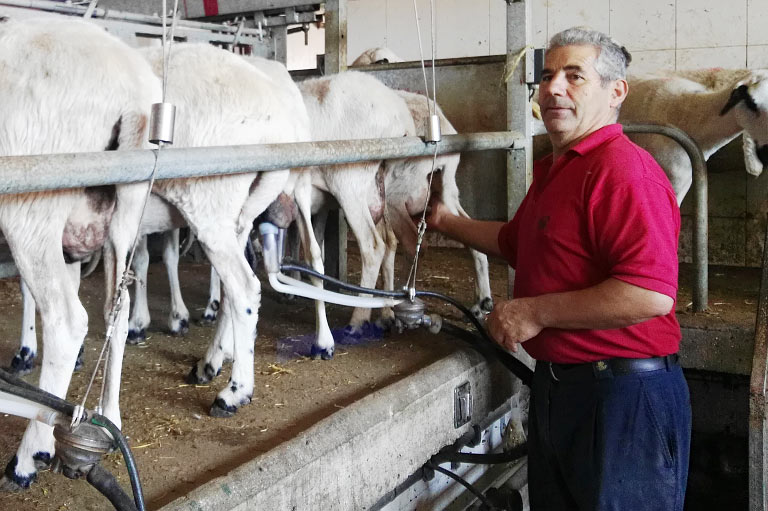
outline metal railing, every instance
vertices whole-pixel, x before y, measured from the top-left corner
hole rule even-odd
[[[693,243],[693,262],[695,270],[695,278],[692,292],[693,310],[699,312],[706,310],[708,302],[708,202],[707,189],[708,183],[705,157],[695,141],[684,131],[674,126],[653,124],[628,124],[624,126],[624,133],[635,134],[657,134],[666,136],[676,141],[687,153],[692,164],[693,174],[694,208]]]

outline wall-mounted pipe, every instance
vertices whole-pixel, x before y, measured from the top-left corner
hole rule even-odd
[[[624,133],[637,134],[657,134],[666,136],[676,141],[687,153],[692,164],[693,174],[694,208],[693,243],[694,252],[693,257],[695,272],[695,279],[693,289],[693,311],[698,312],[706,310],[708,302],[708,215],[707,178],[706,161],[702,152],[692,137],[677,127],[668,125],[648,124],[628,124],[624,126]]]

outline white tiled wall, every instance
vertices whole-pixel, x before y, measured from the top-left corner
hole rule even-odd
[[[532,43],[541,48],[554,33],[570,26],[585,25],[612,34],[633,53],[635,60],[631,68],[635,73],[663,69],[686,69],[696,67],[768,67],[768,0],[530,0],[532,9]],[[505,0],[433,0],[436,7],[436,58],[494,55],[503,53],[505,48],[506,4]],[[418,59],[419,54],[412,0],[348,0],[349,22],[348,54],[351,62],[358,54],[370,47],[387,46],[406,60]],[[429,0],[417,0],[425,58],[431,57]]]

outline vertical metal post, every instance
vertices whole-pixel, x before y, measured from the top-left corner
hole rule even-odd
[[[347,69],[347,0],[330,0],[325,3],[325,67],[324,71],[326,75],[338,73]],[[347,236],[348,228],[342,210],[329,212],[324,246],[325,256],[325,262],[324,266],[327,273],[342,280],[347,280]]]
[[[273,46],[274,60],[287,65],[287,26],[280,26],[271,28],[274,43]]]
[[[749,403],[749,429],[748,433],[749,471],[749,509],[753,511],[766,511],[768,507],[766,500],[766,492],[768,488],[768,453],[766,443],[767,422],[766,389],[768,373],[768,253],[768,243],[763,251],[762,275],[755,330],[754,348],[750,380]]]
[[[524,135],[525,142],[523,146],[516,145],[507,155],[506,179],[507,183],[507,218],[512,218],[523,199],[532,179],[532,157],[531,108],[527,83],[533,81],[533,51],[529,50],[519,62],[516,69],[506,84],[507,108],[507,130],[517,131]],[[531,1],[521,0],[507,4],[506,54],[507,58],[506,70],[510,69],[515,63],[515,57],[532,42]],[[514,270],[509,268],[509,295],[511,295],[514,278]]]

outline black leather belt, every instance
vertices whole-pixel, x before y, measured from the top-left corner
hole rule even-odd
[[[679,365],[679,357],[676,353],[662,357],[640,359],[618,358],[602,360],[589,363],[575,364],[562,364],[543,362],[538,363],[546,366],[551,377],[554,381],[561,382],[587,381],[597,379],[610,378],[614,376],[635,373],[640,373],[664,369],[668,370],[673,367]]]

